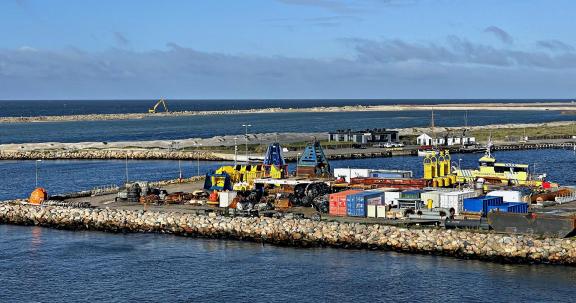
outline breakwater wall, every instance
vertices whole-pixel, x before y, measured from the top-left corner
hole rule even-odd
[[[549,238],[541,239],[530,236],[497,234],[439,229],[409,229],[383,225],[316,221],[305,219],[208,216],[169,212],[142,211],[114,209],[47,207],[2,203],[0,207],[0,223],[24,225],[33,225],[72,230],[94,230],[110,232],[146,232],[167,233],[185,236],[215,238],[237,239],[300,247],[321,246],[377,249],[426,254],[444,255],[456,257],[515,263],[542,263],[576,265],[576,240]]]
[[[43,150],[21,151],[9,151],[5,150],[0,152],[0,160],[20,160],[39,159],[48,160],[71,159],[100,159],[104,160],[111,159],[120,159],[149,160],[194,160],[198,159],[203,160],[226,160],[214,153],[209,151],[201,151],[179,152],[156,150]]]

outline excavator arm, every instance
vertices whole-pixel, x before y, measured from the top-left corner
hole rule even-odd
[[[149,113],[155,113],[157,112],[157,108],[162,104],[165,112],[169,112],[167,105],[164,98],[161,98],[160,100],[156,102],[156,103],[153,107],[148,110]]]

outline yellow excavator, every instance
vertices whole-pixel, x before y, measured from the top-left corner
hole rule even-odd
[[[155,107],[149,108],[148,113],[157,113],[158,106],[159,107],[162,103],[165,112],[169,112],[166,102],[164,98],[161,98],[159,101],[158,100],[154,106]]]

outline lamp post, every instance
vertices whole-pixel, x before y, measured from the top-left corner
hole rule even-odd
[[[176,151],[179,152],[180,148],[180,143],[176,141],[173,141],[170,146],[169,151],[172,152]],[[179,180],[182,180],[183,177],[181,163],[181,159],[179,153],[178,154],[178,160],[179,176]]]
[[[128,170],[128,153],[126,153],[125,162],[125,171],[126,183],[127,185],[129,181]]]
[[[248,127],[249,127],[253,126],[249,124],[244,124],[241,126],[245,127],[245,151],[246,163],[247,165],[249,161],[248,156]]]
[[[38,164],[43,161],[39,159],[35,161],[35,188],[38,188]]]
[[[296,169],[296,174],[298,177],[298,173],[299,161],[301,153],[297,153]]]
[[[200,143],[195,143],[193,144],[196,148],[197,158],[197,176],[200,176],[200,166],[199,162],[200,158],[200,154],[199,147],[203,145]]]
[[[462,158],[459,158],[458,161],[458,169],[461,170],[461,164]]]
[[[237,163],[237,159],[238,149],[237,142],[238,138],[236,137],[234,137],[234,164],[236,167]]]

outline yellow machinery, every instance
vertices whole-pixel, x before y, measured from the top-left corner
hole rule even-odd
[[[220,167],[215,173],[218,174],[227,173],[230,177],[231,181],[234,185],[234,190],[247,190],[253,187],[255,179],[264,178],[281,179],[285,177],[283,168],[272,165],[268,166],[261,164],[255,165],[247,165],[225,166]]]
[[[169,112],[166,102],[164,98],[161,98],[160,100],[156,102],[156,103],[153,107],[148,110],[148,113],[157,113],[157,110],[160,105],[162,105],[164,109],[165,112]]]
[[[448,150],[436,152],[434,151],[429,153],[425,156],[423,161],[424,173],[424,179],[430,181],[433,187],[448,187],[454,184],[456,180],[456,176],[452,174],[451,163],[451,157]]]
[[[225,175],[229,176],[235,190],[249,190],[254,188],[254,181],[261,178],[282,179],[288,177],[288,167],[282,155],[282,149],[279,143],[271,143],[268,148],[263,162],[258,164],[253,164],[229,166],[223,166],[214,172],[217,175]]]

